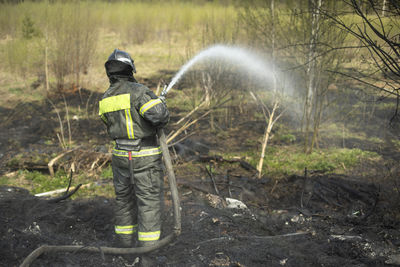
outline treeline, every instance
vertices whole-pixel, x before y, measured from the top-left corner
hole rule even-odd
[[[327,112],[327,107],[331,108],[338,103],[337,95],[347,95],[346,87],[339,85],[345,75],[352,76],[367,83],[358,97],[364,99],[371,98],[370,91],[384,82],[376,63],[385,60],[371,57],[375,49],[389,49],[382,55],[397,55],[398,51],[391,48],[391,42],[398,43],[395,38],[399,31],[398,14],[393,11],[397,2],[392,0],[370,1],[329,1],[325,0],[243,1],[220,1],[47,1],[2,3],[0,7],[0,49],[1,71],[20,77],[28,86],[33,77],[37,77],[46,90],[63,90],[69,87],[80,88],[83,78],[92,68],[98,69],[112,49],[137,45],[151,49],[159,47],[172,53],[183,53],[186,61],[202,48],[218,43],[250,47],[260,52],[265,59],[276,63],[275,71],[296,79],[289,85],[284,81],[277,81],[272,91],[296,91],[296,98],[301,99],[303,108],[298,120],[305,135],[305,150],[310,152],[318,143],[320,123],[333,117],[337,118],[345,113]],[[207,102],[219,103],[225,94],[217,93],[219,77],[228,77],[221,68],[213,66],[195,79],[194,87],[208,88],[209,94]],[[372,38],[366,42],[360,41],[359,31]],[[170,55],[160,61],[160,66],[172,60]],[[397,88],[396,78],[388,85]],[[218,87],[224,89],[229,85],[225,82]],[[367,22],[377,25],[378,29],[373,29]],[[386,35],[387,42],[381,38],[381,34]],[[344,97],[340,102],[352,100]],[[244,81],[235,86],[240,88]],[[399,92],[389,88],[392,93]],[[253,84],[254,89],[260,86]]]

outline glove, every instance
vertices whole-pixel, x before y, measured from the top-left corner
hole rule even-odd
[[[165,105],[167,103],[165,102],[166,100],[165,96],[161,95],[159,98]]]

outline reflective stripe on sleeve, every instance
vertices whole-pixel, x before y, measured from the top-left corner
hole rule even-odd
[[[155,155],[163,153],[162,152],[160,147],[155,147],[157,148],[143,149],[139,151],[131,151],[132,158],[133,157],[142,157]],[[128,151],[123,150],[119,150],[114,148],[113,151],[113,155],[118,156],[124,157],[128,157]]]
[[[136,225],[132,225],[122,226],[116,225],[115,228],[115,233],[118,234],[132,234],[136,233],[137,223]]]
[[[101,114],[100,116],[102,120],[106,123],[107,123],[107,120],[104,114]]]
[[[121,110],[128,109],[131,107],[130,102],[130,94],[120,94],[122,95],[118,95],[105,98],[99,102],[99,115],[110,112]]]
[[[138,232],[138,240],[141,241],[154,241],[159,240],[161,232],[162,231],[157,231],[153,232]]]
[[[153,99],[149,101],[142,106],[139,111],[140,115],[142,115],[143,116],[145,112],[154,106],[163,102],[159,99]]]

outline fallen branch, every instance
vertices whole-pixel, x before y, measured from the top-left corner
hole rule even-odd
[[[354,236],[340,235],[331,235],[331,236],[333,239],[337,239],[341,241],[358,241],[362,240],[362,237],[358,236]]]
[[[73,148],[75,149],[71,149],[64,152],[60,154],[51,160],[49,161],[48,166],[49,172],[52,177],[54,177],[54,169],[53,167],[56,162],[63,157],[68,154],[76,150],[78,148]]]
[[[54,103],[49,99],[51,98],[47,98],[47,99],[51,105],[54,109],[57,115],[60,127],[61,137],[57,132],[57,136],[59,140],[60,144],[64,150],[66,147],[64,135],[64,132],[62,120],[59,112],[57,108]]]
[[[189,117],[201,107],[208,102],[205,100],[202,101],[202,102],[186,115],[179,120],[178,122],[174,123],[174,125],[178,125],[183,121]]]
[[[35,194],[35,197],[41,197],[48,196],[61,193],[65,193],[66,195],[67,189],[68,188],[64,188],[62,189],[58,189],[46,192]],[[83,187],[81,188],[85,188],[90,186],[94,183],[89,183],[81,186]],[[70,188],[73,190],[74,190],[77,188],[75,187]]]
[[[180,143],[189,137],[195,134],[196,134],[195,130],[194,132],[188,134],[183,137],[177,141],[171,144],[168,144],[168,148],[172,147],[179,143]]]
[[[230,172],[230,170],[228,169],[226,174],[227,182],[227,187],[230,199],[232,197],[231,188]]]
[[[208,174],[213,184],[214,188],[215,191],[217,195],[221,195],[219,193],[218,187],[217,189],[216,183],[214,177],[211,172],[211,166],[210,164],[210,169],[207,169],[207,167],[205,167],[206,171]]]
[[[300,236],[307,235],[311,234],[311,232],[306,231],[308,232],[300,232],[284,234],[280,235],[266,236],[238,236],[238,239],[259,239],[266,240],[278,238],[292,237],[296,236]]]
[[[211,161],[218,162],[223,162],[234,163],[238,162],[242,168],[248,171],[258,171],[256,170],[257,169],[247,162],[239,158],[227,159],[223,158],[223,157],[218,155],[208,156],[204,156],[200,155],[199,157],[199,161],[202,162],[207,162]]]

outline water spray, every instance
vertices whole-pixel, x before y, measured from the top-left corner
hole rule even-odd
[[[263,81],[273,81],[277,74],[273,70],[273,65],[263,61],[259,55],[244,48],[233,46],[215,45],[205,49],[200,52],[181,67],[168,85],[164,87],[160,95],[165,98],[166,95],[169,91],[181,78],[185,73],[195,65],[206,60],[213,59],[219,59],[224,61],[224,62],[232,64],[243,72],[247,72],[257,78]]]

